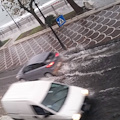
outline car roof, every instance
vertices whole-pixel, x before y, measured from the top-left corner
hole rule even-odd
[[[26,100],[39,103],[43,100],[47,93],[51,85],[52,81],[29,81],[27,82],[20,82],[14,83],[9,87],[8,91],[7,91],[2,99],[2,101],[17,101],[24,100],[22,101]]]
[[[40,63],[44,62],[47,57],[49,54],[50,53],[52,52],[43,52],[43,53],[33,56],[27,63],[27,65],[36,64],[36,63]]]

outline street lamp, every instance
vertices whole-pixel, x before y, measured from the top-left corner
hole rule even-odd
[[[18,28],[20,29],[18,25],[10,14],[4,6],[4,5],[1,4],[1,6],[5,9],[1,9],[4,11],[5,10],[10,17]]]
[[[67,49],[63,43],[61,41],[54,30],[53,30],[52,26],[48,24],[48,25],[57,39],[61,46],[64,50],[68,50]],[[46,18],[38,6],[37,2],[36,4],[35,1],[35,0],[34,1],[35,6],[36,6],[43,17],[45,21],[46,24]]]

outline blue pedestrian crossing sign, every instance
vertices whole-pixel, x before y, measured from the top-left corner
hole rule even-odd
[[[66,21],[63,15],[60,15],[57,19],[56,17],[56,21],[60,28],[62,26],[66,23]]]

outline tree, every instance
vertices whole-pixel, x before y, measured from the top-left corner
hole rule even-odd
[[[32,14],[42,27],[44,27],[45,26],[43,22],[42,22],[38,16],[35,11],[34,0],[1,0],[2,5],[7,9],[11,11],[13,15],[21,15],[25,13],[25,11],[26,11]]]
[[[67,1],[71,6],[77,14],[81,14],[83,12],[83,8],[77,5],[74,1],[75,0],[67,0]]]

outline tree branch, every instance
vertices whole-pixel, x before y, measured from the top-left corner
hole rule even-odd
[[[34,0],[31,0],[30,5],[29,3],[30,9],[34,9],[32,7],[32,2],[33,4]]]
[[[31,13],[31,11],[22,4],[20,0],[18,0],[18,2],[21,8],[22,8],[27,11]]]

